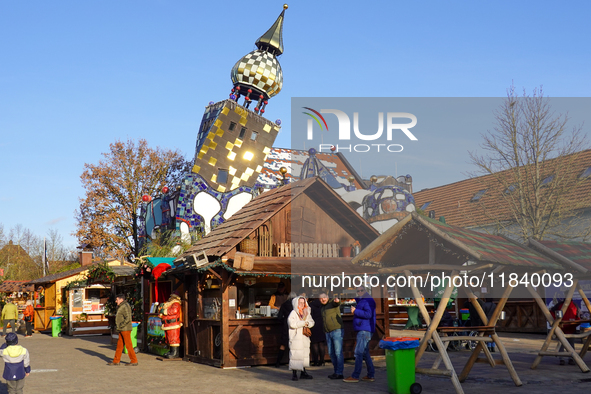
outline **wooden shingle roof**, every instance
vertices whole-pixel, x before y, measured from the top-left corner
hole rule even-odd
[[[578,271],[591,276],[591,243],[571,241],[559,241],[551,240],[535,241],[530,239],[529,244],[547,256],[571,269],[579,266],[588,271],[578,270]]]
[[[483,263],[524,268],[540,268],[561,270],[562,266],[534,250],[524,245],[501,236],[487,234],[447,224],[425,217],[414,212],[393,226],[363,250],[352,260],[353,264],[368,261],[379,263],[385,267],[419,264],[427,264],[429,257],[428,244],[430,239],[435,239],[446,253],[439,253],[439,259],[438,264],[455,265],[460,266],[468,260]]]
[[[34,285],[29,284],[25,281],[18,281],[8,280],[0,283],[0,292],[8,293],[13,292],[27,292],[34,291]]]
[[[431,202],[424,211],[434,211],[437,217],[444,216],[448,224],[464,227],[472,227],[481,226],[493,223],[497,220],[513,220],[508,196],[504,193],[507,188],[498,182],[498,174],[477,177],[413,193],[417,208],[421,208],[425,204]],[[591,208],[591,176],[588,177],[569,193],[567,198],[568,204],[567,208],[572,210]],[[571,180],[577,179],[587,168],[591,167],[591,149],[576,154],[576,162],[564,176]],[[555,159],[544,162],[548,175],[552,175],[550,169],[556,164]],[[487,189],[478,202],[471,202],[472,198],[480,191]],[[508,178],[511,172],[506,171]]]
[[[266,192],[252,200],[225,222],[211,231],[208,235],[198,241],[179,258],[183,258],[202,251],[212,257],[220,257],[231,250],[263,224],[285,207],[294,199],[305,193],[329,215],[338,224],[363,244],[368,244],[380,234],[344,201],[337,193],[319,178],[314,177],[300,181]]]

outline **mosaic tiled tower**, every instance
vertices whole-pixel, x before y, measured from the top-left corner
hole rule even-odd
[[[242,57],[232,68],[231,75],[233,86],[229,99],[215,103],[210,102],[205,110],[197,136],[195,160],[191,175],[187,176],[180,192],[176,212],[176,228],[184,238],[198,228],[207,233],[214,226],[226,220],[254,197],[256,193],[255,184],[280,128],[280,121],[272,122],[263,117],[269,99],[278,94],[282,87],[282,70],[276,57],[283,53],[282,32],[286,5],[272,27],[255,42],[257,49]]]

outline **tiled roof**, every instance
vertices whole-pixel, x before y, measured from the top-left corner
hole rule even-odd
[[[299,180],[300,174],[305,161],[310,157],[308,151],[291,149],[276,148],[272,148],[265,162],[263,169],[258,177],[257,182],[266,185],[273,186],[277,184],[277,180],[283,179],[279,171],[281,167],[285,167],[288,171],[286,175],[292,182]],[[342,184],[349,185],[348,176],[353,175],[356,179],[354,183],[357,189],[366,188],[361,178],[348,162],[342,153],[316,153],[316,157],[322,162],[336,179]]]
[[[506,188],[498,183],[496,175],[486,175],[412,193],[419,208],[427,202],[431,202],[426,211],[434,210],[437,217],[444,216],[447,223],[463,227],[474,227],[494,223],[498,220],[512,220],[509,201],[510,197],[504,193]],[[567,199],[570,205],[569,209],[579,209],[591,207],[591,177],[587,177],[578,187],[571,191]],[[579,153],[575,164],[566,176],[571,179],[577,179],[584,170],[591,166],[591,149]],[[478,192],[488,188],[477,203],[470,201]],[[551,167],[557,162],[549,159],[544,165]],[[508,178],[510,173],[506,171]]]
[[[73,276],[81,273],[96,265],[103,264],[103,262],[97,262],[95,263],[78,267],[73,269],[57,273],[40,278],[28,282],[26,283],[33,284],[40,284],[53,283],[59,280]],[[116,276],[129,276],[133,275],[134,271],[134,266],[118,265],[113,265],[109,266]]]
[[[257,197],[247,204],[229,219],[213,230],[205,237],[198,241],[180,257],[185,257],[203,251],[210,257],[220,257],[231,250],[254,231],[300,195],[305,193],[313,200],[343,228],[363,244],[367,244],[378,236],[378,232],[362,218],[327,185],[320,179],[316,177],[292,183],[285,186],[268,191]]]
[[[441,246],[453,253],[438,253],[442,260],[439,264],[461,265],[469,259],[476,262],[489,263],[526,268],[533,267],[556,269],[562,269],[562,266],[554,262],[531,248],[501,236],[487,234],[447,224],[425,217],[413,212],[408,220],[402,220],[384,233],[353,259],[353,263],[368,261],[379,262],[386,266],[416,264],[426,264],[428,260],[428,243],[431,238],[437,239]],[[401,243],[396,241],[402,239]]]
[[[0,283],[0,292],[8,293],[11,292],[25,292],[34,291],[34,285],[30,284],[26,284],[26,281],[16,281],[8,280]]]
[[[568,241],[561,241],[545,240],[543,241],[536,241],[538,242],[547,248],[557,253],[561,256],[587,269],[591,274],[591,243]],[[542,247],[541,252],[545,252]],[[559,262],[561,260],[554,259]],[[548,256],[551,258],[554,256]]]

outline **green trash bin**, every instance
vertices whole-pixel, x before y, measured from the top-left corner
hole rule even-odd
[[[52,316],[50,318],[52,330],[52,337],[59,337],[63,334],[61,334],[62,324],[62,316]]]
[[[413,338],[403,337],[401,338],[390,338],[380,341],[380,347],[385,349],[386,353],[386,358],[387,376],[389,393],[396,394],[420,394],[422,391],[422,386],[416,382],[415,375],[415,348],[419,346],[419,338]]]
[[[132,345],[134,349],[134,352],[138,353],[139,352],[139,348],[137,346],[137,332],[139,323],[133,322],[132,324],[132,328],[131,335]],[[126,347],[124,347],[124,353],[127,354],[128,352]]]

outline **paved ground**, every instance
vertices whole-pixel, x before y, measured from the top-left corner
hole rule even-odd
[[[385,362],[384,358],[376,360],[376,382],[349,384],[339,381],[331,381],[325,377],[333,371],[331,365],[309,368],[314,380],[291,382],[288,368],[261,367],[225,370],[187,362],[160,362],[152,355],[142,353],[138,355],[139,367],[110,367],[105,364],[113,358],[114,349],[108,336],[79,338],[66,337],[54,338],[44,334],[36,334],[31,338],[26,339],[19,335],[20,344],[28,348],[31,354],[33,371],[25,382],[25,393],[180,393],[193,392],[216,393],[349,393],[387,393]],[[524,385],[518,388],[514,386],[504,366],[499,365],[493,369],[486,364],[476,364],[470,376],[463,386],[466,393],[587,393],[591,392],[591,374],[584,374],[575,366],[559,366],[557,359],[546,357],[536,371],[529,369],[536,350],[541,346],[544,336],[532,335],[504,334],[503,340]],[[454,393],[453,386],[447,378],[429,377],[418,375],[417,380],[423,387],[423,393]],[[450,353],[456,369],[460,370],[469,355],[467,351]],[[428,353],[421,364],[425,366],[436,357],[433,353]],[[350,373],[354,367],[349,361],[344,371]],[[6,386],[0,383],[0,394],[6,393]],[[591,366],[591,355],[587,355],[585,361]],[[129,362],[124,354],[122,362]]]

